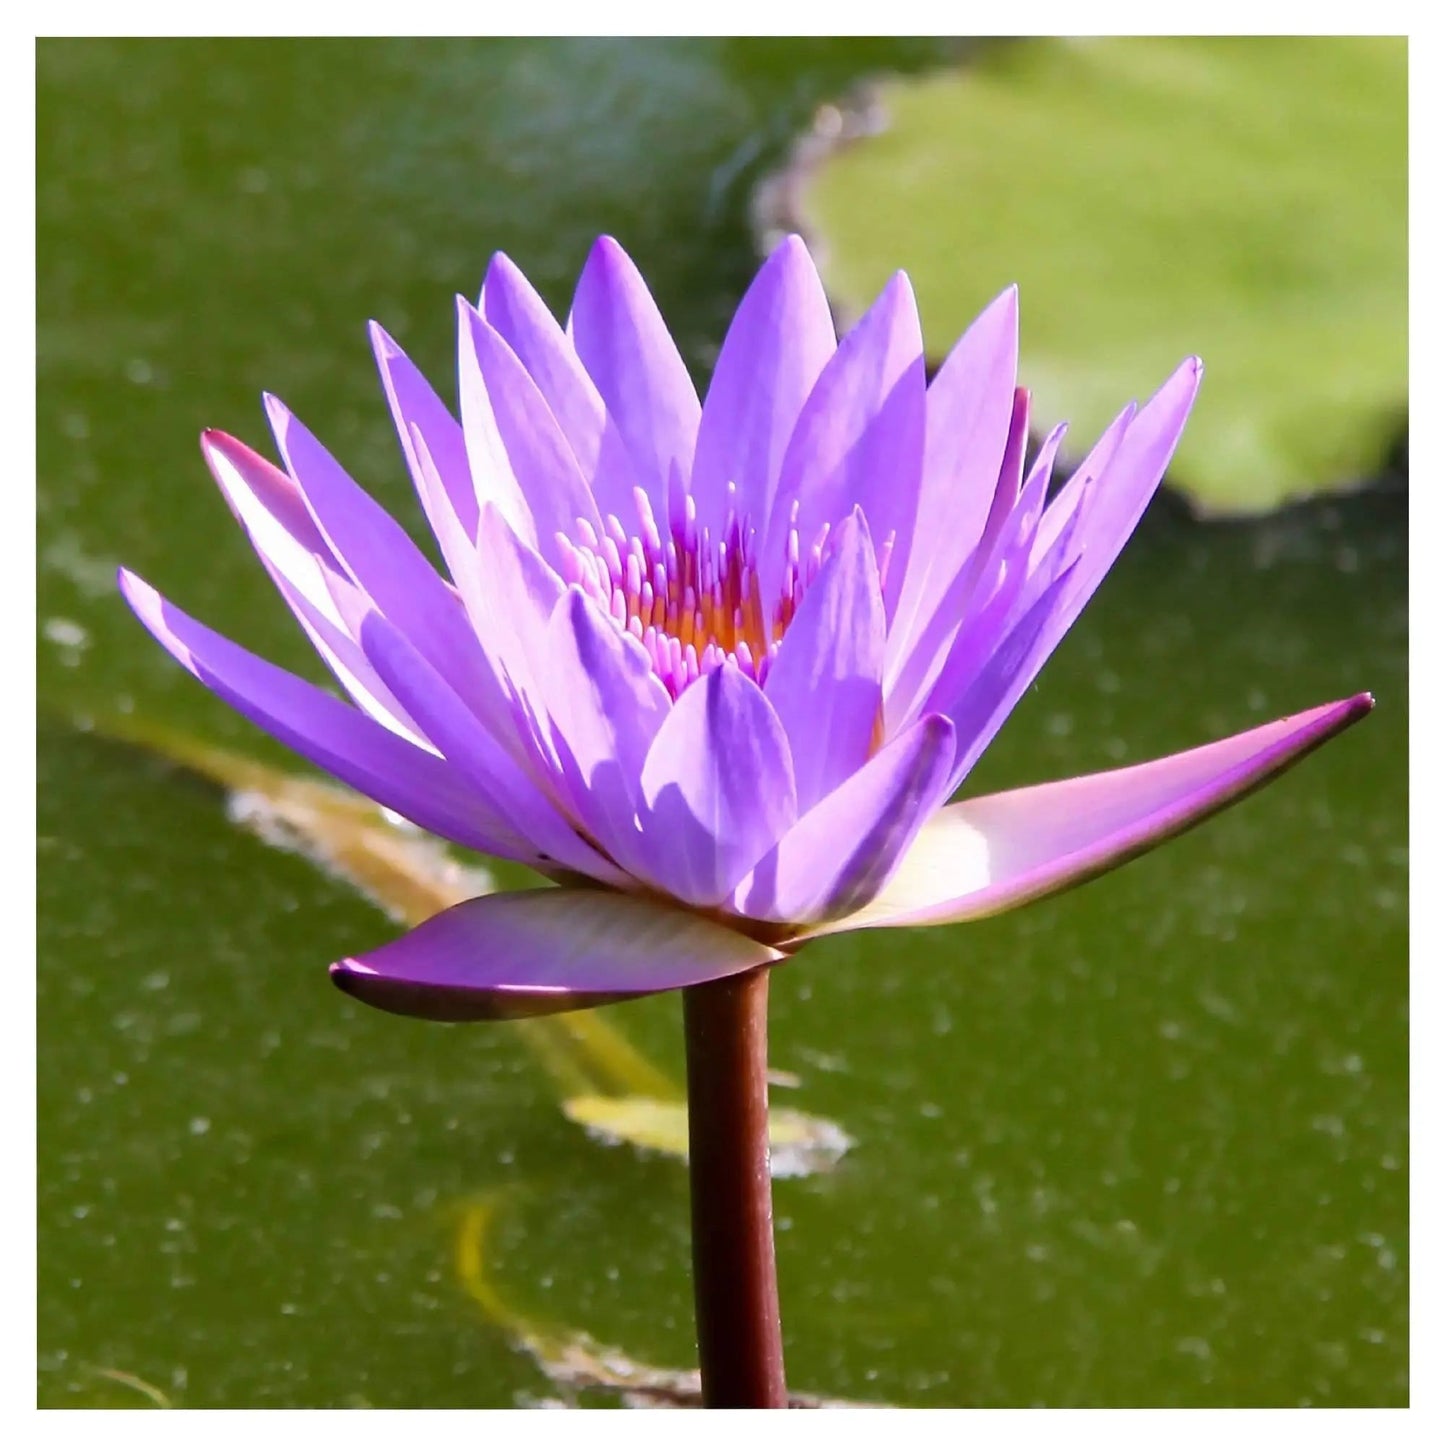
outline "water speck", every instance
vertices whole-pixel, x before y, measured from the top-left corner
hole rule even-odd
[[[202,1116],[196,1116],[189,1121],[189,1131],[192,1136],[200,1137],[208,1133],[211,1128],[211,1122],[209,1118]]]
[[[55,616],[46,620],[43,627],[44,636],[64,652],[78,653],[84,650],[90,643],[90,635],[86,628],[79,623],[67,617]],[[73,663],[76,658],[63,658],[62,661]]]

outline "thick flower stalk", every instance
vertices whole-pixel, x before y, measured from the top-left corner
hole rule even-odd
[[[974,322],[928,385],[914,294],[900,273],[841,341],[803,242],[785,239],[760,270],[730,328],[703,405],[637,269],[606,237],[588,257],[564,328],[505,256],[492,261],[477,307],[459,301],[459,422],[379,326],[371,335],[406,462],[450,577],[443,576],[279,400],[266,403],[284,470],[219,432],[203,436],[205,458],[268,571],[350,702],[271,665],[201,625],[127,571],[120,586],[141,620],[180,663],[259,726],[398,815],[464,846],[528,864],[561,886],[473,899],[332,971],[342,989],[384,1009],[447,1020],[525,1016],[715,983],[781,961],[810,939],[839,930],[949,923],[996,913],[1082,881],[1178,833],[1264,782],[1369,710],[1368,695],[1327,704],[1154,763],[948,803],[1113,563],[1157,487],[1199,388],[1201,363],[1186,359],[1144,407],[1126,406],[1051,502],[1047,493],[1064,428],[1052,430],[1026,468],[1030,397],[1017,387],[1017,294],[1007,290]]]

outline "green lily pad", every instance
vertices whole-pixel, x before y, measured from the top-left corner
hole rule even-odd
[[[1205,357],[1207,381],[1169,478],[1206,514],[1254,513],[1377,474],[1405,415],[1407,376],[1406,42],[1399,38],[1285,38],[1023,41],[984,47],[964,69],[882,84],[850,119],[825,110],[813,138],[758,200],[763,228],[799,227],[816,244],[828,289],[843,312],[856,316],[896,268],[907,269],[916,287],[931,356],[940,357],[992,295],[1016,280],[1022,292],[1022,382],[1034,389],[1037,426],[1068,418],[1077,457],[1129,397],[1145,397],[1186,353]]]

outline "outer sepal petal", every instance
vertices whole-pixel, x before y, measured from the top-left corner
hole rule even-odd
[[[1373,697],[1363,694],[1285,718],[1217,742],[1145,764],[964,801],[945,808],[923,828],[893,879],[868,906],[807,936],[865,928],[943,924],[993,915],[1075,885],[1125,862],[1197,824],[1266,783],[1372,709]]]
[[[440,1021],[467,1021],[522,1017],[587,1008],[711,981],[782,960],[780,951],[661,901],[598,890],[549,888],[484,896],[454,906],[400,938],[364,955],[344,959],[332,966],[332,979],[343,991],[386,1011]]]

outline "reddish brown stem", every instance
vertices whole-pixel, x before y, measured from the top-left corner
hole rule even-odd
[[[787,1408],[773,1233],[767,1114],[767,968],[684,990],[684,1011],[687,1057],[690,1180],[695,1303],[704,1406],[716,1408]]]

